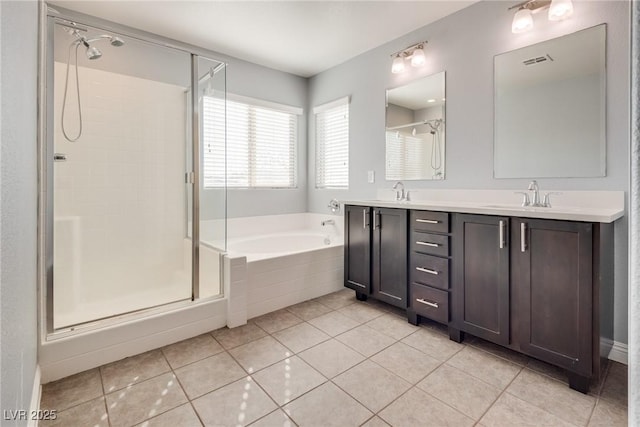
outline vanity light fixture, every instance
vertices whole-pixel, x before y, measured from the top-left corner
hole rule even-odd
[[[404,60],[400,55],[401,54],[397,54],[393,61],[392,66],[392,73],[394,74],[398,74],[404,72],[405,69]]]
[[[556,21],[563,20],[570,17],[573,13],[573,5],[571,0],[552,0],[550,7],[549,6],[548,19],[551,21]]]
[[[391,55],[394,58],[392,64],[392,74],[398,74],[404,72],[405,68],[405,60],[410,60],[413,67],[423,66],[426,62],[426,58],[424,48],[428,41],[423,41],[410,46]]]
[[[526,0],[507,9],[509,10],[518,9],[513,18],[512,25],[512,33],[522,33],[533,29],[533,14],[537,13],[548,7],[548,19],[551,21],[557,21],[565,19],[571,16],[573,12],[573,7],[572,0]]]

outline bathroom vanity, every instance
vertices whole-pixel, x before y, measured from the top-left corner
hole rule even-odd
[[[345,286],[354,289],[359,299],[375,298],[406,310],[409,323],[417,324],[424,318],[447,325],[451,339],[460,342],[469,334],[506,347],[567,370],[570,387],[586,393],[592,380],[600,377],[601,357],[609,354],[613,335],[613,222],[623,214],[623,208],[566,207],[562,208],[523,208],[516,205],[488,205],[460,202],[400,202],[378,201],[345,201]]]

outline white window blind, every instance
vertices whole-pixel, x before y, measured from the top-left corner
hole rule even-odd
[[[427,143],[419,136],[414,136],[409,132],[391,130],[393,131],[386,131],[386,180],[408,180],[425,179],[425,166],[428,162]]]
[[[349,98],[348,97],[314,108],[316,119],[316,188],[347,188],[349,179]]]
[[[237,188],[296,188],[297,168],[297,114],[231,100],[226,100],[226,147],[225,143],[225,99],[205,96],[203,100],[203,175],[205,188],[216,188],[225,186],[225,168],[226,170],[226,186]]]

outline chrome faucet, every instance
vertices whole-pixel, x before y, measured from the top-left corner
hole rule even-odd
[[[321,226],[334,225],[335,225],[335,221],[332,219],[328,219],[330,220],[325,220],[321,221]]]
[[[521,206],[525,207],[529,206],[534,207],[546,207],[551,208],[551,203],[550,196],[554,194],[563,194],[559,192],[549,192],[545,194],[542,203],[540,200],[539,186],[536,180],[534,180],[529,183],[528,190],[529,192],[533,192],[531,196],[528,192],[520,191],[514,193],[523,195],[523,200]]]
[[[544,207],[544,206],[540,201],[539,187],[537,182],[538,181],[534,180],[530,182],[528,187],[528,191],[533,192],[531,201],[530,206],[535,207]]]
[[[396,191],[396,201],[401,201],[406,199],[404,185],[400,180],[393,185],[392,189]]]

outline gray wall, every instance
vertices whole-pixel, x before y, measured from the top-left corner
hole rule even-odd
[[[1,378],[0,385],[2,410],[29,409],[37,361],[36,246],[37,173],[36,168],[36,113],[38,6],[35,1],[4,2],[0,3],[1,83],[1,144],[0,159],[1,171],[0,230],[1,234],[0,255],[0,270]],[[2,425],[26,425],[26,420],[20,423],[3,420]]]
[[[316,105],[351,94],[350,121],[350,184],[348,190],[315,189],[313,167],[315,160],[313,119],[309,114],[309,184],[308,207],[311,212],[327,212],[326,203],[333,197],[340,199],[360,199],[375,198],[377,188],[391,188],[391,182],[384,181],[384,148],[385,89],[395,87],[420,77],[446,70],[446,172],[446,179],[442,181],[414,181],[406,183],[408,188],[526,189],[528,179],[493,179],[493,56],[501,53],[607,22],[607,176],[603,178],[539,179],[542,190],[629,190],[629,165],[629,1],[576,2],[572,19],[556,23],[546,20],[543,13],[534,16],[535,29],[525,34],[511,34],[511,23],[514,12],[506,10],[510,3],[482,1],[311,78],[309,85],[309,111]],[[615,282],[615,340],[627,343],[627,218],[622,218],[615,226],[616,249]],[[396,75],[391,74],[391,53],[421,40],[427,40],[427,66]],[[376,171],[376,184],[367,184],[367,170]]]

